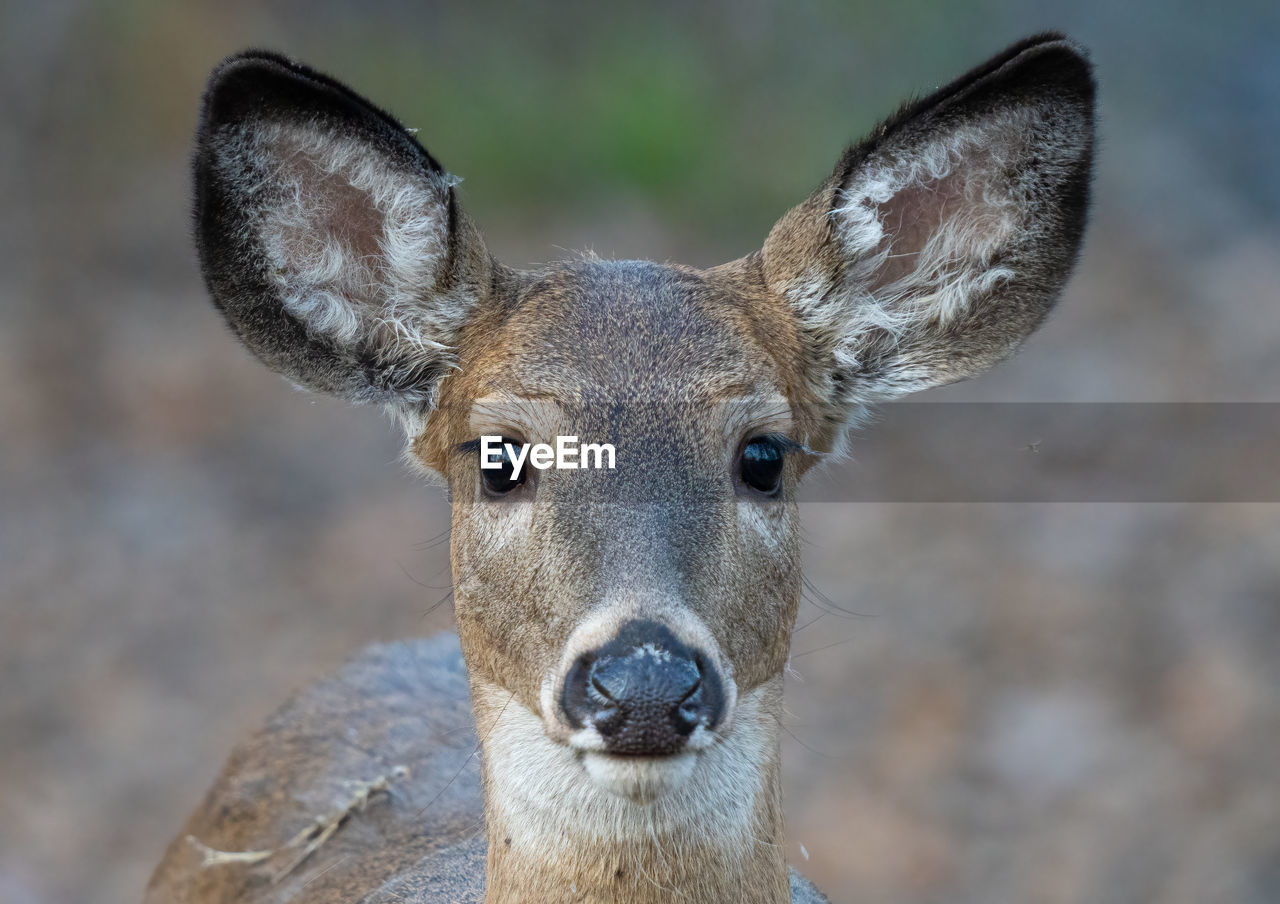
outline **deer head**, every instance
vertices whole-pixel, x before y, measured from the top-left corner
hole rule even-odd
[[[584,258],[528,272],[495,261],[458,203],[455,180],[394,119],[331,79],[274,55],[248,52],[216,70],[206,97],[196,157],[196,223],[201,262],[212,296],[236,334],[266,364],[303,387],[385,406],[405,429],[409,460],[447,484],[453,504],[452,556],[457,618],[483,747],[491,900],[552,900],[567,887],[647,901],[635,880],[635,865],[656,884],[692,889],[692,900],[786,900],[777,763],[781,684],[801,588],[795,487],[809,469],[841,449],[849,426],[871,404],[975,375],[1009,355],[1049,312],[1075,259],[1085,219],[1092,152],[1093,84],[1088,63],[1060,35],[1023,41],[936,93],[906,106],[842,155],[830,177],[775,225],[759,252],[712,269]],[[499,436],[515,447],[568,435],[615,446],[614,469],[481,468],[480,437]]]

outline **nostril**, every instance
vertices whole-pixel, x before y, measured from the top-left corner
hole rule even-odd
[[[691,733],[698,725],[704,725],[709,729],[714,729],[720,721],[724,711],[724,698],[723,687],[718,671],[700,651],[693,656],[693,664],[697,673],[696,679],[678,707],[676,717],[679,723],[683,723],[679,730]]]
[[[594,701],[605,707],[615,707],[619,702],[613,695],[597,670],[593,668],[590,674],[588,694]]]
[[[576,728],[581,728],[593,722],[593,718],[607,704],[607,700],[600,698],[601,690],[592,678],[597,658],[592,652],[581,656],[574,662],[565,678],[561,698],[561,709],[572,725]]]
[[[702,685],[700,678],[683,697],[675,708],[673,715],[673,723],[676,731],[682,735],[688,735],[701,723],[705,710],[703,702]]]
[[[679,701],[679,703],[683,705],[697,694],[701,688],[702,679],[700,673],[694,680],[692,684]]]

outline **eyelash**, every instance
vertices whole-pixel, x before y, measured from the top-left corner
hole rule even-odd
[[[806,451],[805,445],[784,434],[775,432],[756,434],[750,434],[744,442],[748,442],[756,440],[766,440],[777,444],[785,455]]]

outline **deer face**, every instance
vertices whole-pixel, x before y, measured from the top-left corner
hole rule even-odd
[[[615,766],[634,774],[641,760],[694,754],[732,732],[737,698],[781,674],[798,601],[799,571],[793,484],[811,460],[802,439],[812,433],[812,415],[797,406],[796,329],[778,330],[776,300],[750,297],[732,273],[703,273],[646,263],[587,260],[531,280],[485,346],[461,358],[419,443],[429,465],[448,475],[454,507],[452,542],[458,623],[476,680],[509,693],[515,703],[538,715],[548,737],[581,753],[588,769],[605,780]],[[520,482],[486,477],[474,440],[485,433],[547,444],[564,435],[615,446],[615,469],[523,470]]]
[[[775,226],[759,252],[712,270],[588,259],[535,272],[512,271],[493,260],[457,203],[453,179],[391,118],[327,77],[272,55],[233,57],[214,74],[206,100],[195,163],[197,236],[210,293],[242,340],[267,364],[306,387],[385,405],[405,426],[414,460],[448,481],[454,504],[452,546],[457,616],[491,783],[522,775],[504,794],[571,807],[583,787],[604,788],[619,800],[648,803],[686,786],[695,794],[775,767],[780,685],[800,590],[794,487],[809,466],[840,447],[847,423],[873,402],[970,376],[1007,356],[1047,315],[1075,256],[1083,225],[1092,148],[1092,83],[1087,64],[1065,41],[1050,37],[1026,41],[897,115],[844,154],[831,176]],[[569,437],[615,447],[614,469],[483,470],[477,440],[502,436],[515,447]],[[701,800],[711,810],[737,805],[727,794]]]

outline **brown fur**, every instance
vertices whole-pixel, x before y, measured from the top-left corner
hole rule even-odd
[[[801,574],[794,489],[802,474],[841,444],[847,426],[871,402],[971,375],[1008,355],[1048,314],[1076,253],[1084,221],[1092,143],[1092,81],[1084,58],[1059,35],[1026,41],[893,118],[844,156],[829,180],[777,223],[760,252],[712,269],[588,258],[525,273],[494,262],[458,205],[444,170],[390,118],[333,81],[278,57],[253,53],[225,63],[211,80],[197,153],[197,232],[208,286],[237,333],[272,367],[311,387],[386,404],[406,427],[412,461],[448,483],[453,503],[452,556],[458,630],[479,737],[482,783],[464,762],[472,743],[457,656],[441,641],[370,653],[337,679],[306,692],[234,757],[185,832],[222,851],[275,850],[333,802],[340,780],[371,782],[399,764],[412,774],[385,799],[342,817],[320,849],[273,881],[245,862],[201,864],[180,837],[155,875],[149,901],[478,900],[482,865],[487,904],[601,901],[785,902],[820,899],[785,866],[778,748],[782,675],[799,600]],[[578,743],[557,702],[569,664],[639,616],[659,623],[701,654],[725,681],[725,716],[703,746],[654,759],[600,755]],[[526,484],[500,500],[485,497],[472,441],[484,433],[543,443],[565,434],[616,445],[616,471],[530,471]],[[765,497],[739,480],[736,459],[748,439],[783,434],[792,444],[778,498]]]

